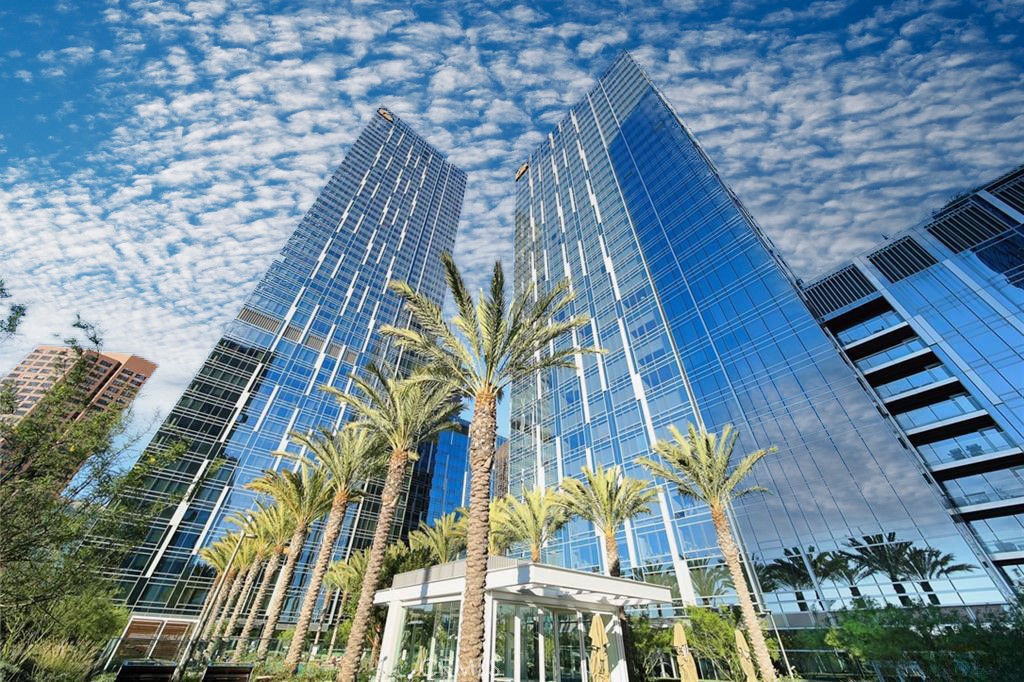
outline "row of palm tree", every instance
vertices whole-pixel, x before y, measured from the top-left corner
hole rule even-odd
[[[330,390],[350,413],[354,423],[337,435],[328,433],[298,443],[317,457],[300,459],[295,471],[269,472],[248,487],[268,497],[292,522],[283,553],[256,654],[265,658],[298,557],[313,522],[328,514],[311,583],[302,605],[297,628],[286,661],[294,670],[325,577],[346,505],[364,491],[366,479],[384,469],[379,516],[368,551],[338,681],[354,682],[371,622],[372,599],[382,575],[402,485],[420,444],[447,428],[466,400],[473,404],[469,430],[470,500],[465,522],[466,583],[460,620],[458,682],[477,682],[481,676],[485,579],[488,555],[510,540],[499,531],[492,535],[491,510],[497,520],[543,518],[546,506],[561,515],[576,514],[593,522],[603,536],[610,573],[620,572],[615,534],[624,519],[643,511],[653,498],[642,482],[631,483],[614,468],[589,472],[586,486],[566,482],[562,495],[578,502],[555,505],[544,490],[491,504],[490,483],[496,445],[496,406],[509,384],[530,379],[548,369],[574,367],[579,355],[596,349],[557,344],[561,338],[589,321],[571,313],[572,293],[562,284],[543,294],[530,288],[509,302],[505,300],[503,271],[496,262],[490,288],[474,301],[450,256],[442,258],[457,314],[446,320],[439,306],[400,281],[391,287],[403,299],[412,323],[409,328],[384,327],[381,331],[420,363],[414,376],[398,379],[370,366],[364,375],[352,377],[354,393]],[[736,433],[728,426],[721,436],[691,427],[687,435],[672,429],[672,439],[655,445],[659,460],[642,460],[643,465],[680,491],[709,505],[725,562],[738,589],[743,617],[765,682],[776,679],[742,572],[726,511],[732,499],[763,489],[739,487],[756,463],[771,450],[758,450],[731,466]],[[353,487],[341,492],[347,470],[334,471],[320,459],[348,428],[361,432],[372,447],[359,459],[376,462],[372,470],[352,474]],[[236,593],[232,588],[241,565],[224,570],[224,605],[214,604],[214,612],[223,613],[243,596],[247,575]],[[456,550],[422,527],[412,541],[448,560]],[[530,549],[533,559],[558,523],[540,523],[535,528],[537,540]],[[273,557],[282,555],[273,551],[264,566],[261,588],[269,585]],[[221,615],[213,632],[231,635],[227,620]],[[351,452],[355,446],[338,444],[338,451]],[[254,601],[250,618],[262,602]],[[616,495],[631,497],[629,504]],[[241,638],[236,653],[246,644]]]
[[[814,546],[786,548],[783,556],[757,568],[765,590],[774,591],[780,588],[787,588],[793,591],[800,611],[809,610],[809,603],[804,592],[812,591],[819,606],[824,610],[823,597],[816,588],[815,579],[846,583],[854,600],[863,596],[857,583],[873,575],[881,575],[891,583],[902,605],[908,606],[913,603],[903,582],[916,581],[931,604],[938,605],[940,601],[930,581],[975,569],[973,565],[956,562],[954,555],[935,548],[915,546],[911,541],[898,539],[895,533],[889,532],[850,538],[845,544],[848,549],[817,552]]]

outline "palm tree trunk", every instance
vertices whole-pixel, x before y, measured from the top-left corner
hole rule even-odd
[[[232,583],[230,592],[224,604],[222,612],[210,634],[210,639],[209,650],[212,655],[222,634],[224,626],[228,622],[234,606],[238,599],[244,583],[243,576],[248,574],[248,568],[243,575],[241,570],[236,575]]]
[[[216,600],[211,610],[209,619],[200,638],[205,641],[209,639],[219,619],[221,611],[228,594],[233,587],[236,573],[235,569],[229,569],[226,574],[220,579],[223,583]]]
[[[257,659],[262,662],[266,659],[284,603],[285,596],[304,543],[308,528],[305,524],[298,524],[290,540],[285,562],[277,581],[267,609],[266,619],[257,651]]]
[[[608,574],[612,577],[621,577],[621,564],[616,534],[614,529],[610,529],[605,531],[606,558],[608,567]]]
[[[378,621],[374,627],[374,632],[371,645],[370,660],[371,667],[375,667],[379,658],[382,635],[383,621]]]
[[[354,615],[341,666],[337,678],[337,682],[354,682],[358,671],[373,604],[373,599],[379,580],[401,489],[403,485],[408,465],[408,453],[402,451],[392,452],[381,497],[381,506],[364,575],[358,604]]]
[[[467,534],[466,567],[462,609],[460,617],[457,678],[458,682],[480,682],[483,654],[485,585],[488,559],[490,481],[496,443],[496,396],[488,393],[475,395],[474,415],[469,429],[469,449],[471,469],[470,490],[470,505]]]
[[[343,616],[349,595],[347,590],[342,593],[340,602],[331,620],[332,633],[328,651],[328,655],[332,654],[335,648],[338,631],[341,623],[341,616]]]
[[[205,635],[211,629],[219,603],[208,603],[209,598],[222,582],[225,578],[225,573],[218,573],[206,595],[200,613],[200,621],[203,614],[207,614],[207,621],[200,635],[200,641],[205,639]]]
[[[320,548],[302,604],[294,632],[284,664],[286,669],[294,674],[298,667],[315,606],[334,551],[334,546],[340,534],[348,504],[348,495],[335,498],[326,522]]]
[[[254,627],[256,618],[279,565],[282,554],[278,551],[274,551],[267,565],[262,579],[241,632],[232,658],[233,663],[240,661],[248,640]]]
[[[730,572],[740,605],[741,614],[750,639],[756,660],[764,682],[775,682],[776,678],[774,666],[771,661],[764,637],[755,613],[747,581],[740,565],[739,552],[723,508],[712,506],[711,514],[719,546],[723,554],[724,561]]]
[[[236,602],[230,618],[221,634],[224,639],[230,640],[242,611],[255,586],[262,564],[262,560],[255,560],[248,570],[246,576],[241,592]]]

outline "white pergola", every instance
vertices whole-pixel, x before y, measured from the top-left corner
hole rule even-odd
[[[620,607],[670,603],[672,598],[669,587],[514,560],[503,557],[491,557],[488,569],[485,599],[485,643],[482,682],[590,682],[587,669],[589,639],[587,635],[596,614],[602,617],[609,643],[610,682],[628,682],[618,611]],[[391,588],[376,592],[374,603],[388,606],[376,682],[448,682],[454,679],[459,614],[465,582],[465,564],[461,561],[396,575]]]

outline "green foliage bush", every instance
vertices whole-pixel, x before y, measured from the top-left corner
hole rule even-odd
[[[893,670],[913,664],[921,667],[928,679],[944,682],[1003,682],[1019,678],[1024,662],[1024,604],[1020,599],[1009,608],[988,614],[976,620],[961,611],[918,602],[910,607],[881,606],[864,599],[854,608],[838,614],[838,624],[825,635],[825,643],[843,651],[862,663],[876,663]]]
[[[111,566],[119,563],[128,550],[140,543],[153,517],[177,501],[172,497],[160,502],[142,502],[130,493],[154,470],[180,455],[180,443],[126,472],[122,456],[136,442],[127,432],[128,414],[122,410],[91,410],[86,385],[98,359],[99,340],[93,327],[79,320],[74,326],[88,338],[90,346],[85,348],[72,338],[65,341],[72,348],[62,376],[19,421],[0,421],[0,527],[4,536],[0,548],[0,602],[4,607],[0,623],[0,668],[4,679],[79,680],[86,676],[81,667],[124,627],[128,613],[115,605],[116,587],[109,578]]]

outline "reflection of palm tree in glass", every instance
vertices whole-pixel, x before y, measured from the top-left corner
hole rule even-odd
[[[715,562],[703,566],[690,569],[690,577],[694,590],[699,597],[703,605],[712,606],[716,604],[718,596],[732,589],[732,583],[728,570],[723,564]]]
[[[813,590],[820,607],[821,596],[817,591],[813,577],[808,568],[808,561],[820,563],[822,568],[826,568],[826,553],[815,553],[814,546],[808,546],[806,555],[797,547],[785,549],[783,557],[775,559],[764,567],[765,574],[773,585],[786,587],[794,591],[800,612],[809,610],[809,605],[804,596],[804,590]]]
[[[851,596],[855,599],[861,598],[862,594],[857,583],[870,575],[871,571],[862,563],[853,559],[848,555],[842,552],[827,552],[823,571],[819,573],[819,577],[837,582],[845,583],[849,588]]]
[[[865,569],[868,574],[881,574],[890,580],[902,606],[910,606],[912,603],[901,580],[906,578],[907,559],[912,547],[911,541],[897,541],[895,532],[882,534],[864,535],[861,540],[850,538],[847,544],[851,551],[847,553],[851,560]]]
[[[937,549],[930,548],[913,548],[907,553],[906,562],[906,577],[918,580],[920,586],[931,604],[937,605],[941,602],[931,586],[930,579],[946,578],[955,573],[972,571],[975,567],[969,564],[955,563],[955,556],[950,553],[944,553]]]

